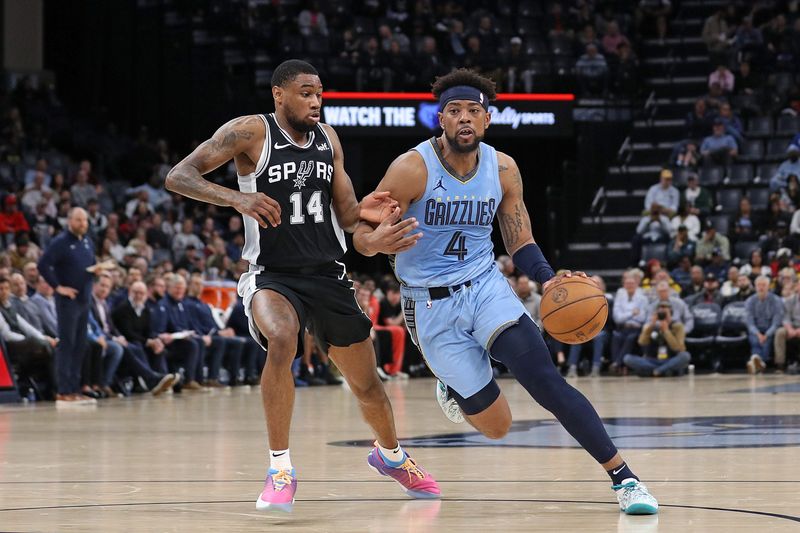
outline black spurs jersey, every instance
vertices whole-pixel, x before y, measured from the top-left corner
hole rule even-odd
[[[290,269],[323,264],[340,259],[346,250],[344,235],[332,208],[333,146],[320,123],[309,133],[306,145],[297,145],[277,123],[274,114],[260,116],[266,125],[266,135],[260,158],[253,173],[238,177],[240,192],[261,192],[277,201],[281,207],[281,225],[262,229],[252,217],[244,216],[245,242],[242,257],[250,263],[268,269]]]

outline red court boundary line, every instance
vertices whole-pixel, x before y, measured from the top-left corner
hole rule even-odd
[[[332,91],[330,92],[323,92],[323,98],[341,100],[426,100],[431,101],[435,100],[434,96],[430,93],[378,92],[340,92]],[[574,94],[562,93],[548,93],[526,94],[502,93],[497,95],[497,100],[502,101],[574,101],[575,97]]]

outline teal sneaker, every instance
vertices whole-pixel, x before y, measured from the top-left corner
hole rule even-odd
[[[632,478],[628,478],[619,485],[612,485],[612,489],[616,492],[621,511],[630,515],[649,515],[658,513],[658,502],[648,491],[644,483]]]

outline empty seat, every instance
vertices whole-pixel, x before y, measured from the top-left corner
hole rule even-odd
[[[729,231],[730,225],[730,220],[729,215],[725,214],[720,214],[718,215],[713,215],[709,216],[709,220],[712,222],[715,229],[719,234],[727,235]]]
[[[757,177],[760,182],[768,182],[771,177],[776,173],[779,164],[771,163],[764,163],[759,165],[758,164]]]
[[[753,167],[748,164],[739,164],[731,167],[725,182],[726,185],[737,186],[747,186],[753,181],[754,177]]]
[[[721,310],[719,305],[712,303],[700,303],[692,306],[690,310],[694,320],[694,327],[689,335],[685,338],[685,342],[687,349],[694,357],[699,357],[706,350],[710,349],[714,345],[715,338],[718,333],[721,315]]]
[[[724,175],[724,168],[719,166],[711,166],[702,168],[700,175],[700,182],[702,186],[709,187],[716,187],[721,183]]]
[[[760,211],[766,210],[769,206],[770,192],[768,188],[764,187],[754,188],[749,190],[747,195],[750,200],[753,210]]]
[[[786,149],[789,143],[788,140],[789,139],[779,138],[768,140],[767,147],[767,158],[775,160],[776,159],[781,159],[785,158],[786,154]]]
[[[776,124],[776,133],[780,135],[792,135],[800,133],[800,120],[798,117],[789,115],[782,115],[778,117]]]
[[[756,139],[751,139],[743,141],[741,148],[739,159],[743,161],[758,161],[764,157],[764,152],[763,141]]]
[[[722,312],[720,319],[720,328],[719,333],[715,338],[715,342],[722,348],[727,348],[747,342],[748,336],[747,337],[746,311],[745,302],[733,302],[726,305]]]
[[[738,241],[734,246],[733,257],[741,259],[745,261],[745,262],[749,262],[752,251],[761,247],[758,241]]]
[[[649,244],[642,245],[641,260],[646,262],[652,259],[657,259],[663,263],[665,263],[667,259],[667,252],[668,244],[652,243]]]
[[[733,213],[737,211],[739,206],[739,203],[743,195],[741,189],[725,189],[717,192],[717,210],[726,213]]]
[[[554,55],[561,56],[573,56],[573,43],[571,39],[564,35],[555,35],[550,38],[551,51]]]
[[[755,117],[750,120],[748,125],[747,134],[753,136],[766,136],[771,135],[773,130],[772,125],[772,118],[768,116],[764,117]]]

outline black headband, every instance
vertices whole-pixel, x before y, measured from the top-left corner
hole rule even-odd
[[[460,85],[449,88],[442,93],[439,98],[439,111],[442,112],[445,107],[450,101],[459,100],[467,100],[476,102],[482,105],[485,110],[488,110],[488,97],[478,89],[472,86]]]

